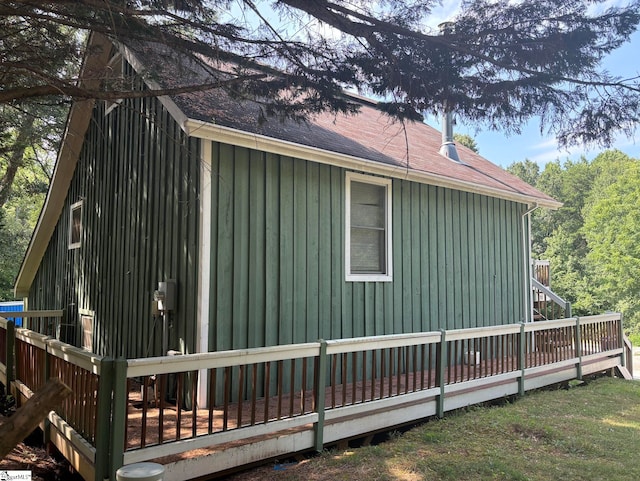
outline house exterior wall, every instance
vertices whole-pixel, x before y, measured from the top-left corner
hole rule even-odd
[[[186,136],[156,98],[127,99],[107,114],[103,102],[97,102],[62,213],[29,293],[29,307],[35,309],[64,309],[68,322],[75,326],[74,344],[80,344],[82,334],[78,314],[93,315],[93,351],[104,355],[136,357],[160,354],[162,322],[151,314],[153,294],[158,282],[168,279],[177,279],[178,299],[177,310],[171,320],[170,348],[194,352],[195,334],[198,238],[199,141]],[[80,248],[68,250],[70,207],[82,200],[82,239]]]
[[[151,303],[158,281],[177,279],[179,304],[171,323],[170,348],[193,353],[203,346],[213,351],[339,338],[495,325],[522,321],[524,309],[522,218],[525,204],[397,179],[392,180],[393,282],[345,282],[344,255],[346,169],[214,142],[204,150],[199,139],[187,138],[157,98],[128,100],[105,115],[104,106],[97,103],[62,214],[28,295],[30,309],[64,309],[75,330],[74,343],[79,345],[82,336],[79,314],[93,315],[93,351],[105,355],[136,357],[161,354],[161,321],[151,315]],[[68,249],[70,208],[82,200],[83,241],[79,249]],[[199,233],[200,197],[205,184],[211,201],[206,236]],[[201,292],[198,242],[207,239],[207,290]],[[208,340],[198,341],[198,309],[208,302]],[[199,162],[203,152],[211,156],[204,165]]]
[[[523,272],[524,266],[522,216],[527,209],[524,204],[396,179],[392,183],[393,282],[346,282],[344,264],[345,169],[225,144],[213,142],[204,152],[211,152],[211,177],[202,181],[210,183],[211,199],[209,305],[209,350],[213,351],[331,339],[495,325],[522,321],[524,311]]]

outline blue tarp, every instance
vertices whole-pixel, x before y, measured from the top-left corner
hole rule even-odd
[[[0,302],[0,316],[14,321],[17,327],[22,327],[22,317],[14,317],[7,314],[9,312],[19,312],[23,311],[24,303],[21,301],[10,301],[6,302]]]

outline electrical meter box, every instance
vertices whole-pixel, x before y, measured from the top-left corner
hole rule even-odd
[[[166,280],[166,281],[158,283],[158,293],[159,295],[157,299],[158,303],[158,309],[161,311],[174,311],[176,307],[176,296],[177,292],[175,280]]]

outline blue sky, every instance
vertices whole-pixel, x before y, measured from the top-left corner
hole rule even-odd
[[[605,149],[597,147],[589,150],[582,146],[573,147],[569,150],[559,149],[554,137],[541,134],[539,121],[531,121],[522,131],[522,135],[514,135],[508,136],[499,132],[476,132],[475,126],[456,125],[456,131],[473,137],[476,141],[480,154],[495,163],[504,167],[512,163],[528,159],[542,165],[559,158],[561,162],[567,159],[576,160],[583,156],[590,160]],[[631,38],[631,42],[624,45],[605,59],[603,65],[610,73],[624,77],[636,76],[640,75],[640,32],[636,32]],[[612,147],[618,149],[635,158],[640,158],[640,128],[635,138],[620,137]]]
[[[562,162],[567,159],[576,160],[583,156],[590,160],[606,148],[596,147],[588,149],[583,146],[573,147],[568,150],[559,148],[554,137],[540,132],[540,122],[533,119],[529,124],[523,127],[520,135],[507,136],[503,133],[492,131],[478,131],[474,125],[456,125],[455,131],[462,134],[467,134],[475,139],[481,155],[491,161],[504,167],[516,162],[528,159],[542,165],[558,159]],[[636,31],[629,42],[604,59],[603,67],[613,75],[626,78],[640,75],[640,31]],[[611,148],[616,148],[635,158],[640,158],[640,127],[635,138],[620,137]],[[459,8],[459,1],[444,1],[442,6],[434,10],[432,19],[435,24],[454,17]],[[627,3],[623,0],[611,0],[599,8]],[[439,129],[440,125],[439,120],[429,119],[428,123]]]
[[[592,147],[588,149],[583,146],[573,147],[567,150],[559,148],[554,137],[540,132],[540,122],[534,119],[523,127],[520,135],[510,135],[497,131],[479,131],[475,125],[463,125],[458,122],[453,131],[469,135],[475,139],[481,155],[500,166],[506,167],[512,163],[528,159],[542,165],[557,159],[563,161],[567,159],[576,160],[583,156],[591,159],[604,150],[604,147]],[[614,52],[604,60],[603,67],[613,75],[626,78],[640,75],[640,31],[631,36],[631,41]],[[429,18],[428,27],[436,29],[441,22],[453,19],[460,9],[460,0],[444,0],[442,5],[433,9]],[[616,148],[635,158],[640,158],[640,128],[635,138],[620,137],[611,148]],[[235,1],[229,14],[237,19],[242,18],[250,25],[254,22],[253,15],[241,10]],[[604,4],[594,5],[595,9],[603,9],[607,7],[626,4],[628,0],[605,0]],[[440,119],[431,118],[426,121],[440,130]],[[316,26],[326,35],[332,35],[325,28]],[[267,12],[267,18],[274,19],[278,16]]]

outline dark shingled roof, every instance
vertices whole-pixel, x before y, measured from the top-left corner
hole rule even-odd
[[[314,115],[306,122],[284,121],[273,119],[260,122],[260,106],[256,101],[233,99],[222,88],[193,93],[177,95],[171,99],[187,118],[284,141],[412,170],[499,190],[507,194],[519,194],[531,197],[549,205],[560,206],[558,202],[462,145],[456,145],[462,163],[453,162],[439,153],[442,139],[440,132],[424,123],[411,121],[401,122],[390,117],[377,109],[374,102],[360,100],[353,96],[353,101],[360,104],[360,111],[353,115],[325,113]],[[138,62],[146,68],[145,76],[165,87],[174,87],[197,82],[210,82],[217,76],[224,76],[230,69],[229,64],[208,59],[180,56],[160,46],[146,44],[128,46]],[[504,148],[508,148],[507,139]]]

